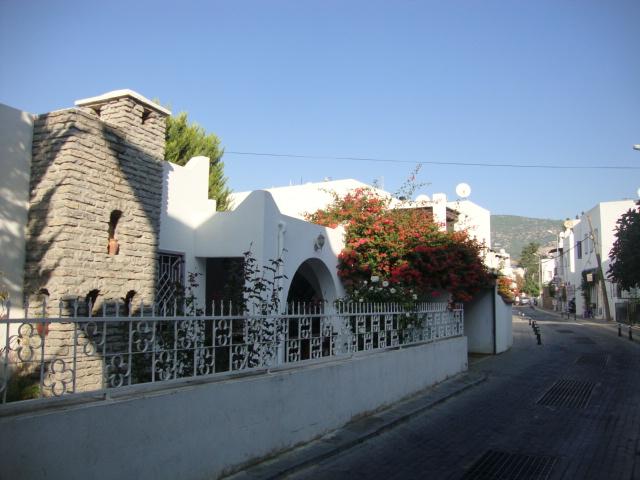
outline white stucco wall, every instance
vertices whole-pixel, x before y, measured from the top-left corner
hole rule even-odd
[[[496,287],[481,291],[471,302],[465,304],[464,322],[465,334],[468,339],[469,352],[474,353],[488,354],[501,353],[509,349],[513,345],[512,322],[512,308],[510,304],[505,303],[497,293]]]
[[[185,263],[184,273],[205,273],[205,266],[203,260],[196,257],[195,252],[195,243],[196,231],[201,224],[215,215],[216,211],[216,202],[208,198],[209,159],[205,157],[193,157],[184,167],[166,161],[163,166],[163,192],[160,229],[159,250],[172,253],[179,253],[184,255]],[[200,282],[194,293],[199,299],[204,297],[204,282]]]
[[[391,196],[388,192],[378,189],[359,181],[352,179],[336,180],[281,187],[276,187],[264,189],[270,193],[280,212],[287,216],[304,219],[304,213],[312,213],[330,204],[333,200],[333,193],[341,197],[358,188],[371,189],[381,196],[387,198]],[[233,209],[237,208],[252,192],[238,192],[231,195]]]
[[[500,295],[498,295],[496,290],[494,294],[496,309],[496,353],[501,353],[510,349],[513,344],[513,328],[512,330],[513,312],[512,305],[504,301]]]
[[[0,104],[0,157],[2,165],[2,173],[0,177],[0,252],[0,270],[4,276],[0,281],[7,288],[12,304],[11,317],[18,318],[23,316],[22,308],[25,252],[25,230],[29,201],[29,184],[33,129],[33,116],[28,113]]]
[[[195,254],[200,257],[241,257],[242,253],[250,249],[259,266],[268,264],[269,260],[281,257],[284,261],[283,273],[288,278],[282,281],[283,295],[285,299],[292,279],[300,265],[307,260],[314,259],[325,265],[332,285],[325,285],[323,293],[324,299],[331,301],[344,294],[337,273],[337,257],[343,247],[343,239],[344,231],[342,227],[332,229],[281,214],[270,192],[266,191],[254,191],[232,212],[219,212],[201,225],[196,232]],[[325,236],[325,243],[321,251],[314,248],[315,242],[319,235]]]
[[[130,395],[92,403],[0,417],[1,477],[26,480],[47,478],[94,479],[135,478],[139,480],[180,479],[216,479],[224,472],[256,459],[310,440],[344,424],[354,417],[394,402],[467,369],[467,344],[464,336],[433,343],[357,357],[351,359],[240,378]]]
[[[456,230],[468,230],[471,237],[486,245],[487,248],[491,248],[491,223],[490,219],[491,215],[490,211],[480,206],[469,200],[458,200],[456,201],[448,202],[447,206],[451,209],[458,211],[460,215],[456,226]]]
[[[332,229],[313,224],[281,213],[271,193],[267,191],[256,191],[248,195],[236,195],[236,201],[241,198],[242,202],[229,212],[215,212],[215,201],[208,199],[208,182],[209,160],[205,157],[194,157],[184,167],[168,163],[164,167],[164,180],[159,247],[161,251],[184,254],[186,272],[206,274],[206,258],[242,257],[244,252],[250,250],[259,267],[268,265],[270,260],[282,258],[284,263],[281,273],[288,277],[281,281],[282,291],[281,300],[285,300],[291,282],[297,270],[304,261],[311,260],[310,264],[318,276],[323,298],[331,302],[345,293],[337,276],[337,257],[343,247],[343,227]],[[307,197],[295,198],[302,192],[295,188],[280,190],[281,198],[286,200],[283,205],[295,204],[302,205]],[[200,306],[204,303],[206,282],[202,280],[194,291]],[[354,181],[336,182],[347,191],[354,186]],[[314,249],[319,234],[326,240],[322,249]],[[330,194],[317,190],[318,196],[326,195],[330,199]]]
[[[555,268],[556,266],[555,253],[548,258],[541,258],[542,283],[545,284],[549,283],[554,277]]]
[[[469,353],[494,354],[493,302],[493,297],[491,288],[479,293],[472,301],[465,304],[464,309],[464,330],[468,340]]]

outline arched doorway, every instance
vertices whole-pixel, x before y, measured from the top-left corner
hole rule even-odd
[[[287,295],[287,303],[321,304],[334,301],[336,296],[336,289],[330,272],[326,265],[320,260],[316,258],[310,258],[300,264],[291,281]]]
[[[301,263],[291,280],[287,294],[287,312],[290,316],[286,319],[288,323],[287,338],[285,345],[285,361],[295,361],[320,358],[331,355],[333,333],[326,315],[327,311],[326,306],[336,299],[336,287],[329,269],[322,261],[316,258],[311,258]]]

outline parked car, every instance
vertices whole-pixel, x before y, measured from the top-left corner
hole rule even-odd
[[[529,305],[530,303],[530,299],[527,297],[521,297],[520,300],[519,304],[522,305]]]

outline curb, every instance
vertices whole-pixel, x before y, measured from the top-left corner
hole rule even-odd
[[[635,325],[637,324],[630,325],[613,320],[608,322],[599,319],[589,318],[574,318],[574,321],[584,322],[590,324],[612,329],[612,334],[617,334],[616,332],[620,326],[622,334],[617,337],[624,338],[628,338],[628,332],[629,328],[633,332],[631,341],[635,343],[640,343],[640,325]],[[558,317],[561,319],[565,318],[563,314],[558,312],[552,311],[538,307],[534,308],[537,312]]]
[[[279,457],[258,464],[224,478],[231,480],[258,478],[268,480],[281,479],[341,453],[382,434],[408,421],[414,417],[487,380],[487,374],[471,374],[467,372],[435,385],[396,403],[381,411],[353,421],[323,436],[304,445],[282,453]],[[438,388],[444,391],[438,393]]]

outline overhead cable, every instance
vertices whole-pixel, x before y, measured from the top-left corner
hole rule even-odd
[[[225,154],[249,156],[264,156],[280,158],[310,159],[317,160],[330,160],[349,161],[372,162],[401,163],[427,165],[462,166],[501,168],[553,169],[578,169],[583,170],[587,169],[606,170],[640,170],[640,166],[620,165],[560,165],[526,164],[492,163],[476,162],[460,162],[454,161],[450,162],[438,161],[391,159],[364,157],[330,156],[276,153],[254,152],[229,151],[225,149]]]

